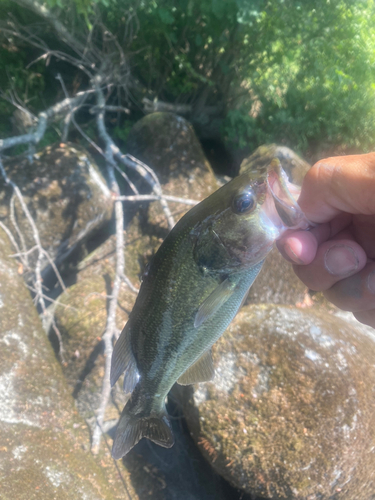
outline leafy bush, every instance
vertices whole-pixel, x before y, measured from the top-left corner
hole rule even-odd
[[[265,141],[278,141],[303,150],[314,144],[344,144],[364,149],[374,148],[375,124],[375,33],[372,27],[375,11],[375,0],[275,0],[128,0],[71,0],[66,2],[47,0],[47,4],[58,19],[77,35],[91,32],[92,40],[96,40],[95,31],[99,19],[115,35],[125,53],[133,78],[133,85],[124,104],[139,110],[144,96],[172,102],[192,104],[193,118],[199,121],[207,108],[216,109],[215,118],[222,118],[222,137],[239,147],[247,145],[254,147]],[[34,74],[26,74],[25,67],[30,60],[21,51],[9,58],[6,51],[0,47],[0,86],[3,87],[6,67],[22,95],[43,93],[43,70],[35,66],[30,67]],[[123,138],[127,134],[117,124],[116,135]],[[201,123],[209,123],[213,114],[207,116]],[[14,3],[4,0],[4,4],[11,5],[15,9]]]

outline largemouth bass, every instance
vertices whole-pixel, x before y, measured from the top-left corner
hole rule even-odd
[[[141,288],[134,307],[113,351],[111,370],[112,387],[124,372],[124,392],[132,394],[121,414],[111,455],[116,459],[122,458],[143,436],[164,447],[172,447],[174,439],[165,405],[165,397],[175,382],[185,385],[211,380],[214,374],[210,348],[227,328],[241,306],[275,240],[288,228],[305,229],[310,225],[290,192],[288,182],[278,160],[273,160],[267,169],[256,175],[249,171],[235,178],[189,211],[176,225],[159,248],[143,278]]]

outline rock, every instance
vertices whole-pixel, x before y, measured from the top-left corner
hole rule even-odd
[[[255,304],[268,303],[290,305],[303,305],[309,301],[308,289],[297,277],[294,272],[291,264],[284,259],[276,248],[274,248],[267,257],[261,271],[250,289],[249,294],[246,300],[246,304]]]
[[[170,183],[171,177],[183,176],[186,183],[192,177],[198,167],[200,175],[211,170],[210,166],[206,160],[201,146],[190,123],[180,116],[166,112],[157,112],[145,116],[135,124],[129,134],[126,148],[129,153],[155,170],[161,184]],[[205,191],[204,179],[201,179],[200,185],[202,190]],[[201,197],[207,197],[207,193]]]
[[[213,382],[197,385],[193,389],[183,388],[184,393],[191,391],[189,399],[185,404],[185,413],[189,427],[203,454],[216,470],[233,484],[251,494],[271,499],[320,500],[330,499],[341,500],[371,500],[375,489],[375,365],[375,339],[373,330],[356,322],[349,323],[325,312],[270,305],[245,307],[213,349],[216,374]]]
[[[269,163],[275,157],[279,158],[283,168],[288,177],[289,181],[299,186],[302,186],[302,181],[307,171],[309,170],[310,166],[307,162],[297,155],[294,151],[287,147],[274,144],[264,145],[257,148],[253,154],[241,162],[240,173],[241,173],[249,169],[256,170],[260,169]]]
[[[113,203],[109,190],[96,165],[84,149],[76,145],[59,144],[50,146],[35,154],[32,166],[26,158],[15,158],[3,163],[9,178],[19,187],[38,230],[42,246],[58,266],[67,257],[80,242],[99,228],[111,218]],[[0,220],[6,224],[20,244],[19,237],[11,219],[11,201],[14,189],[5,186],[2,177],[0,183]],[[18,199],[14,196],[14,214],[28,250],[35,245],[32,229],[20,206]],[[29,254],[30,267],[35,266],[37,251]],[[48,265],[48,260],[43,258],[42,269]]]
[[[78,273],[74,277],[74,282],[59,298],[59,306],[54,309],[56,324],[62,336],[65,362],[63,366],[63,372],[70,387],[81,415],[86,419],[93,419],[95,410],[99,407],[100,397],[104,373],[104,365],[103,346],[101,339],[106,327],[108,308],[108,295],[111,294],[115,272],[115,237],[114,235],[78,264]],[[116,316],[117,328],[121,331],[127,320],[136,298],[136,294],[129,289],[126,284],[122,284],[119,299],[119,305]],[[113,390],[114,398],[109,402],[104,420],[104,426],[106,430],[115,424],[126,400],[119,382]],[[139,286],[139,280],[134,276],[134,284]],[[126,251],[125,258],[128,263]]]
[[[164,194],[201,201],[220,187],[204,154],[201,146],[190,123],[181,117],[171,113],[157,112],[146,116],[136,123],[129,135],[127,145],[127,151],[145,163],[153,169],[158,177]],[[138,216],[144,234],[153,234],[164,239],[168,232],[165,217],[159,202],[148,204],[149,210],[147,215],[143,209]],[[176,221],[192,207],[187,205],[173,202],[168,203]]]
[[[78,414],[53,351],[43,330],[37,312],[18,272],[16,262],[8,256],[12,253],[6,234],[0,228],[0,448],[0,497],[5,500],[15,499],[20,500],[64,500],[68,498],[72,500],[112,500],[124,498],[124,488],[107,450],[100,455],[100,462],[105,468],[105,472],[90,453],[90,438],[87,426]],[[138,498],[130,484],[127,485],[129,500]],[[124,470],[125,481],[129,482]]]

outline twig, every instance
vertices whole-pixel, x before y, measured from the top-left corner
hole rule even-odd
[[[159,181],[154,171],[150,167],[131,155],[122,155],[117,146],[115,146],[116,150],[114,153],[114,157],[119,161],[136,171],[147,181],[152,188],[156,196],[160,196],[160,202],[166,218],[168,226],[170,230],[174,227],[174,219],[169,208],[167,201],[163,197],[162,189]]]
[[[44,111],[38,114],[38,122],[35,132],[24,134],[24,135],[12,137],[5,139],[0,139],[0,152],[4,150],[17,145],[30,143],[37,144],[45,134],[48,121],[60,114],[65,112],[73,106],[77,105],[85,100],[90,93],[94,92],[91,90],[79,93],[76,97],[71,98],[67,98]]]
[[[116,170],[128,183],[133,192],[138,195],[139,193],[139,192],[134,184],[130,179],[125,172],[123,172],[116,164],[115,167]],[[121,197],[117,198],[120,199],[120,198]]]
[[[21,255],[22,253],[20,250],[18,245],[11,232],[4,223],[0,221],[0,226],[4,231],[7,235],[9,239],[19,254]]]
[[[139,289],[134,286],[129,279],[124,273],[121,277],[121,278],[124,282],[130,289],[133,292],[137,294],[138,294],[139,290]]]
[[[190,199],[177,197],[166,195],[159,196],[155,195],[141,195],[137,195],[129,196],[120,196],[116,199],[123,201],[133,201],[137,202],[146,201],[159,201],[163,199],[167,201],[179,203],[194,206],[199,203],[199,201]]]
[[[21,244],[22,251],[24,255],[24,261],[23,263],[27,265],[28,268],[28,262],[26,250],[27,249],[26,245],[25,240],[16,220],[15,213],[14,205],[15,193],[13,193],[13,194],[10,201],[10,210],[9,217],[10,215],[10,220],[17,234]]]
[[[70,309],[75,312],[79,311],[74,307],[66,304],[62,304],[60,301],[52,299],[52,298],[47,295],[43,294],[42,294],[44,299],[48,301],[57,306],[63,307],[65,309]],[[26,287],[31,291],[34,293],[38,292],[36,290],[33,286],[26,284]]]
[[[92,444],[92,453],[98,453],[100,444],[101,434],[101,428],[103,423],[105,411],[109,400],[111,390],[110,381],[110,371],[112,351],[112,342],[115,337],[117,329],[116,324],[116,314],[118,298],[121,284],[121,278],[124,274],[125,264],[124,254],[123,250],[124,246],[124,218],[122,202],[116,199],[115,204],[116,238],[116,272],[112,289],[112,297],[109,302],[107,321],[105,332],[102,337],[105,349],[105,370],[102,387],[100,404],[97,413],[97,422],[93,433]],[[105,99],[102,91],[100,87],[101,83],[101,77],[95,77],[93,84],[96,90],[98,108],[102,110],[97,115],[96,119],[99,135],[105,146],[105,154],[107,170],[110,183],[110,188],[117,198],[120,192],[114,173],[114,168],[115,162],[113,152],[114,143],[106,131],[104,119],[105,113],[104,109],[105,103]]]

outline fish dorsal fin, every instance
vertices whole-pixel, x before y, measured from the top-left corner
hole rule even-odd
[[[199,308],[196,314],[194,324],[194,328],[199,328],[205,321],[213,316],[219,309],[232,295],[235,289],[236,284],[231,281],[227,278],[206,298]]]
[[[129,323],[127,323],[115,345],[113,351],[111,363],[111,371],[110,378],[111,386],[113,386],[121,375],[125,371],[123,388],[125,393],[131,393],[139,379],[139,375],[135,358],[132,351],[130,337],[131,339]]]
[[[212,358],[211,349],[207,350],[209,351],[205,351],[203,355],[192,365],[183,373],[177,381],[181,385],[188,385],[196,383],[209,381],[213,378],[215,373]]]

